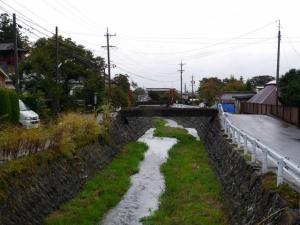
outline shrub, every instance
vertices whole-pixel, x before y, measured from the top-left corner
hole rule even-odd
[[[21,96],[22,99],[27,106],[38,114],[41,119],[46,120],[46,121],[50,119],[51,115],[51,112],[47,105],[45,101],[45,94],[41,91],[38,90],[37,92],[33,93],[26,93]]]
[[[11,105],[9,95],[8,89],[4,88],[0,88],[0,122],[2,121],[6,122],[10,121],[11,117]]]
[[[18,123],[19,119],[20,110],[19,107],[19,101],[18,96],[14,90],[10,90],[8,91],[9,97],[11,108],[10,117],[10,121],[14,123]]]
[[[279,99],[284,105],[291,106],[300,106],[300,94],[299,96],[300,88],[300,70],[292,69],[279,79]]]
[[[99,125],[94,118],[92,118],[74,113],[68,113],[60,117],[55,124],[51,125],[48,127],[41,127],[37,129],[26,129],[12,126],[8,126],[4,129],[0,130],[0,151],[5,157],[9,157],[14,160],[22,155],[29,155],[40,151],[49,150],[54,152],[63,154],[64,156],[69,157],[79,148],[89,144],[98,139],[99,136],[105,136],[106,131],[103,126]]]

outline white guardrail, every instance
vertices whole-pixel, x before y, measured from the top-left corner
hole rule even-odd
[[[218,105],[221,125],[225,132],[235,145],[236,143],[239,148],[243,148],[245,155],[251,153],[251,162],[254,163],[258,160],[262,162],[261,163],[261,172],[264,173],[268,172],[272,168],[268,168],[268,160],[270,160],[269,165],[272,161],[275,166],[277,177],[277,187],[285,181],[291,181],[291,182],[299,187],[300,175],[300,167],[283,156],[265,145],[260,141],[254,138],[242,130],[238,128],[231,123],[227,117],[225,112],[224,112],[221,104]],[[257,152],[259,149],[261,152],[261,156],[259,160],[257,156]],[[298,182],[292,182],[296,180]]]

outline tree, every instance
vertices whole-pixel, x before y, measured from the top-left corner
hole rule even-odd
[[[128,105],[128,97],[130,90],[130,83],[128,79],[128,75],[126,74],[116,74],[113,80],[113,84],[111,88],[111,97],[113,105],[113,106],[118,107],[127,107]]]
[[[243,77],[241,76],[239,80],[237,79],[232,75],[231,75],[229,79],[227,78],[223,79],[223,91],[245,91],[247,90],[247,86],[245,85],[243,81]]]
[[[136,97],[140,95],[145,95],[145,93],[146,93],[144,89],[140,87],[137,87],[133,92],[134,96]]]
[[[273,76],[266,75],[262,75],[260,76],[255,76],[250,79],[247,80],[246,85],[248,90],[253,90],[258,86],[264,86],[269,82],[275,79]]]
[[[282,104],[289,106],[300,106],[300,70],[292,69],[280,78],[278,87],[279,89],[279,99]]]
[[[104,59],[99,57],[94,57],[93,53],[85,49],[83,45],[78,45],[70,39],[65,39],[60,36],[59,39],[59,80],[57,80],[55,69],[55,50],[54,45],[55,41],[54,37],[46,39],[47,38],[42,38],[36,41],[29,53],[29,54],[21,64],[20,69],[22,72],[25,83],[25,88],[27,92],[34,93],[38,91],[42,92],[48,105],[54,113],[74,107],[74,97],[70,96],[71,91],[74,87],[74,83],[83,87],[76,90],[76,96],[81,99],[85,100],[86,104],[90,104],[93,100],[95,93],[98,93],[99,98],[103,98],[104,86],[104,80],[103,75],[100,71],[104,70]]]
[[[222,88],[223,84],[221,80],[216,77],[212,77],[208,78],[204,78],[200,81],[199,92],[200,98],[204,101],[210,105],[212,105],[215,101],[215,100],[221,96],[222,92]]]
[[[4,13],[0,14],[0,42],[14,42],[14,31],[13,22],[12,20],[7,13]],[[18,46],[19,48],[23,48],[28,49],[29,47],[29,41],[27,36],[22,35],[21,31],[19,30],[22,28],[19,24],[17,28],[18,34],[17,32]]]
[[[121,88],[124,92],[128,93],[128,92],[130,89],[130,84],[128,78],[129,76],[126,74],[118,74],[114,77],[113,81],[116,85],[117,86]]]
[[[234,81],[224,84],[223,91],[245,91],[247,90],[247,86],[241,81],[239,80],[235,80],[237,81]]]

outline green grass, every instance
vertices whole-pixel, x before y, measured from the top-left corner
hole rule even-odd
[[[130,176],[138,171],[139,162],[143,159],[143,155],[147,148],[147,144],[136,142],[128,144],[110,164],[85,184],[81,192],[74,199],[60,207],[60,209],[51,214],[46,220],[44,224],[51,225],[88,225],[99,224],[103,216],[109,209],[113,207],[119,202],[130,185]]]
[[[202,143],[187,133],[185,129],[164,127],[165,122],[155,119],[156,130],[155,135],[162,137],[174,137],[178,139],[178,143],[170,150],[168,161],[162,165],[161,170],[165,177],[166,185],[166,190],[161,197],[159,209],[150,216],[143,219],[143,224],[150,225],[222,225],[227,223],[227,218],[223,208],[221,193],[221,187],[213,171],[207,154]]]
[[[270,172],[262,176],[262,188],[265,192],[266,191],[272,190],[277,192],[284,200],[288,207],[295,209],[297,209],[299,205],[299,194],[294,190],[286,183],[282,183],[284,184],[280,185],[277,187],[277,179],[275,174],[271,172]]]

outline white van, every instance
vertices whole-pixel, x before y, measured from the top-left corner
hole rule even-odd
[[[39,127],[39,122],[40,122],[38,114],[28,108],[23,102],[24,101],[19,100],[19,106],[20,110],[19,121],[21,125],[27,128],[35,128]]]

